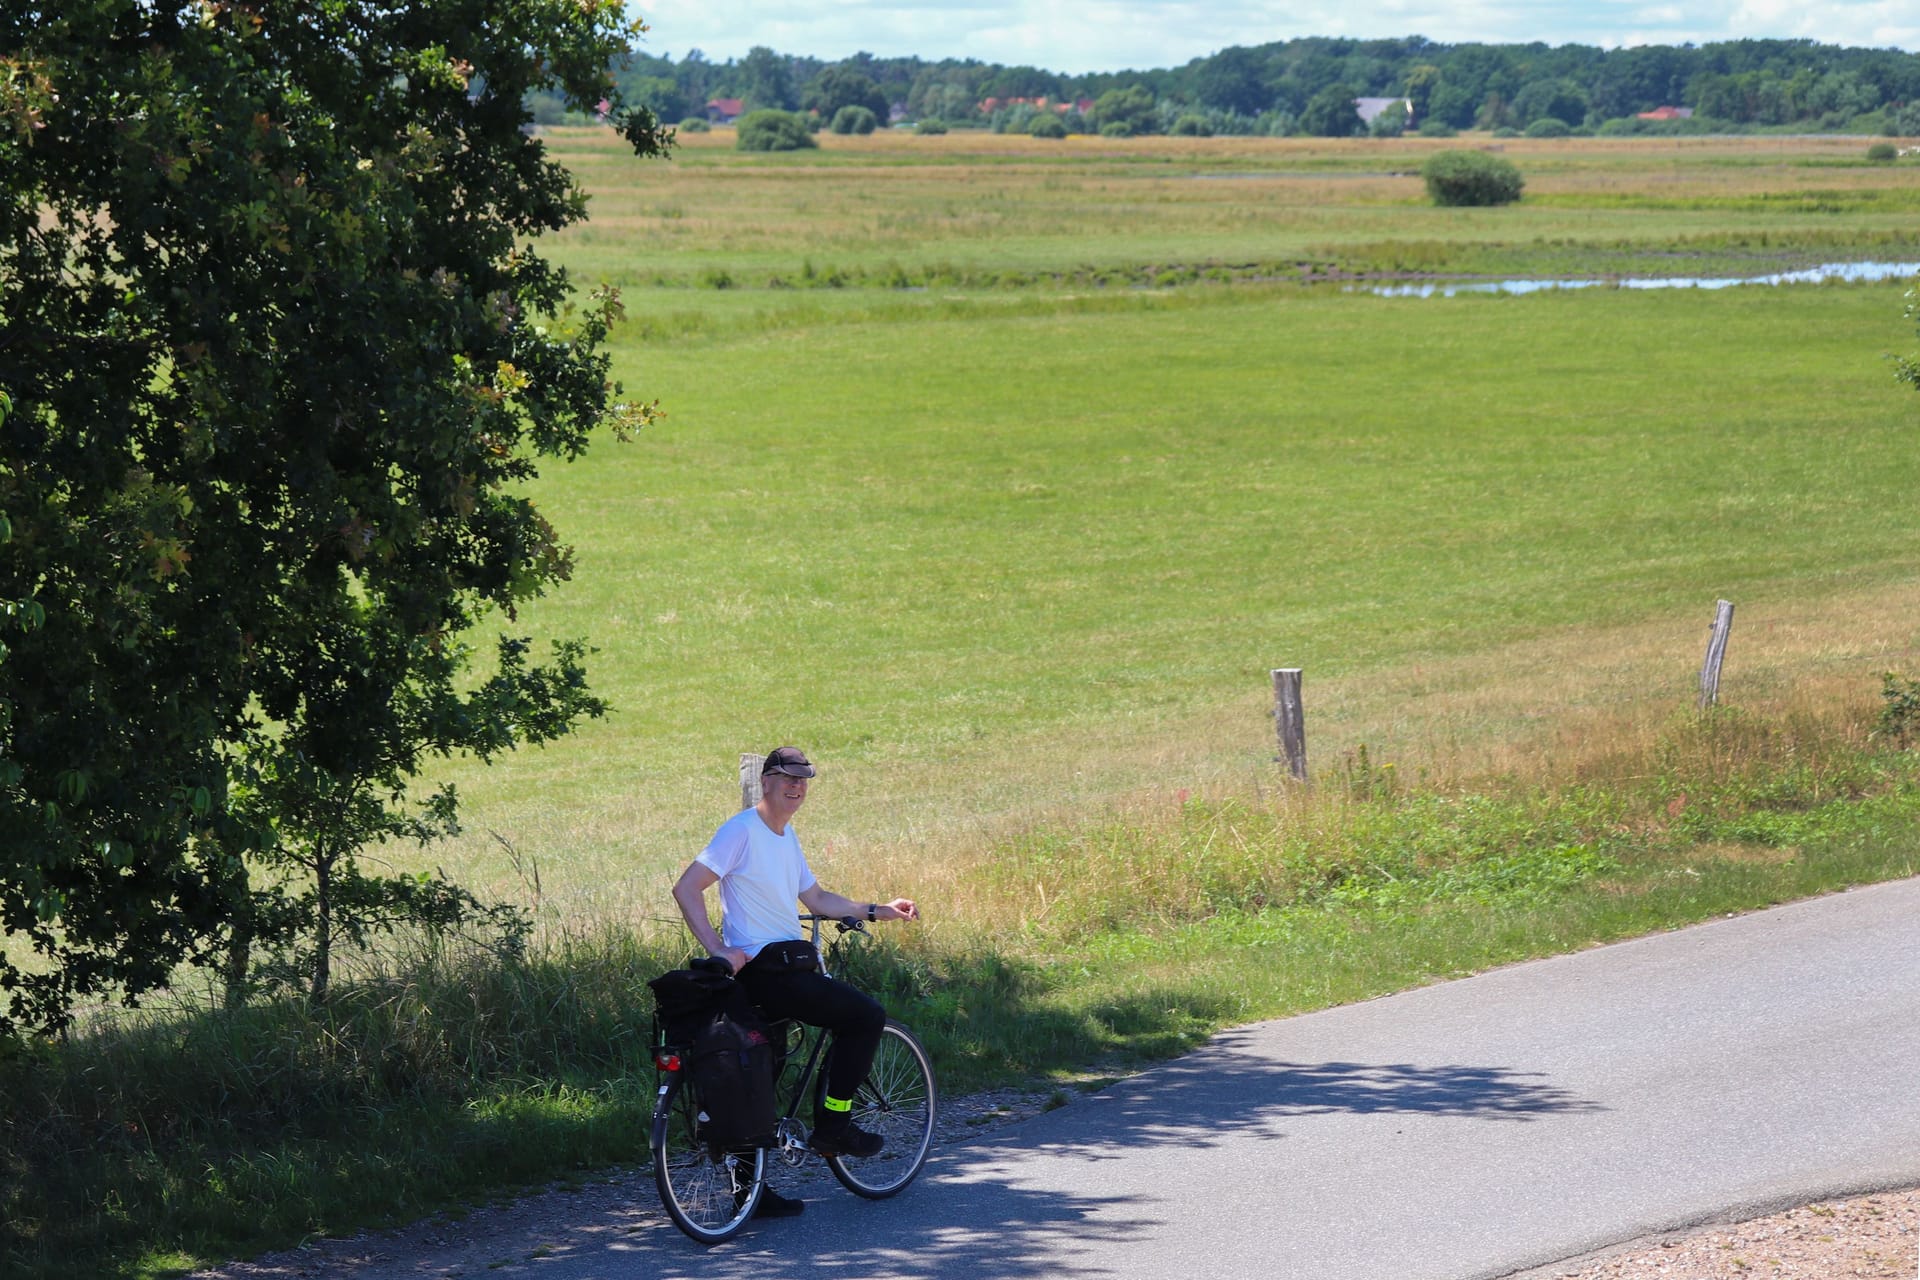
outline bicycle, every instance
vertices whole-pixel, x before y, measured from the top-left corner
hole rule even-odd
[[[684,1072],[681,1047],[668,1045],[657,1030],[655,1060],[659,1081],[650,1137],[654,1176],[663,1205],[678,1229],[705,1246],[721,1243],[741,1231],[759,1206],[770,1156],[795,1169],[821,1157],[841,1185],[865,1199],[888,1199],[905,1189],[921,1171],[932,1144],[938,1102],[930,1057],[912,1032],[889,1016],[873,1064],[853,1101],[852,1122],[885,1138],[885,1146],[874,1157],[819,1156],[809,1148],[810,1130],[798,1117],[802,1104],[824,1093],[830,1036],[825,1030],[790,1021],[774,1026],[775,1041],[787,1047],[777,1093],[784,1101],[772,1146],[745,1151],[721,1151],[699,1140],[699,1107]],[[870,936],[862,922],[852,917],[832,920],[839,930],[821,960],[829,977],[839,965],[842,945],[854,936]],[[804,914],[817,951],[825,916]]]

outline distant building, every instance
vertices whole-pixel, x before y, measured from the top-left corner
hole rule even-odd
[[[744,106],[743,100],[736,98],[715,98],[706,103],[706,116],[710,123],[727,124],[734,123],[743,112]]]
[[[1690,119],[1693,115],[1693,109],[1688,107],[1662,106],[1651,111],[1638,113],[1636,118],[1648,120],[1663,120]]]
[[[1404,108],[1406,124],[1411,127],[1414,123],[1413,105],[1410,99],[1397,97],[1360,97],[1353,99],[1353,104],[1363,124],[1371,125],[1375,119],[1391,106],[1398,104]]]

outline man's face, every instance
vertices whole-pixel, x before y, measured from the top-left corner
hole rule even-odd
[[[762,793],[774,798],[778,802],[797,808],[806,799],[810,779],[792,776],[780,773],[769,773],[762,776]]]

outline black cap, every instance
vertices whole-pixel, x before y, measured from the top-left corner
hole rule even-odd
[[[762,774],[779,774],[802,778],[815,777],[816,769],[799,749],[785,745],[768,754],[763,765]]]

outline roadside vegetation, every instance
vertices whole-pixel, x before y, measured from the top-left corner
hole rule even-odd
[[[920,900],[925,926],[883,931],[861,973],[930,1043],[949,1091],[1040,1079],[1072,1089],[1191,1046],[1211,1031],[1920,870],[1914,686],[1920,584],[1910,400],[1882,353],[1910,348],[1903,285],[1393,300],[1302,284],[1330,277],[1747,268],[1910,254],[1920,166],[1868,163],[1858,142],[1513,140],[1527,198],[1505,209],[1433,209],[1418,172],[1439,142],[821,134],[817,150],[743,154],[725,129],[683,139],[674,165],[644,171],[584,129],[549,139],[594,197],[592,221],[551,246],[578,281],[624,284],[627,319],[607,334],[614,375],[660,396],[665,416],[634,446],[598,448],[525,492],[576,547],[574,579],[520,613],[535,638],[586,635],[594,689],[611,707],[562,746],[438,770],[463,798],[461,836],[374,855],[383,873],[436,873],[523,914],[531,931],[410,933],[339,959],[331,998],[229,1007],[190,983],[139,1011],[94,1010],[63,1040],[7,1040],[0,1061],[0,1272],[142,1275],[443,1210],[525,1185],[643,1161],[652,1083],[644,980],[687,954],[666,886],[734,802],[736,754],[799,741],[824,767],[801,827],[823,880]],[[1265,699],[1269,667],[1305,667],[1311,785],[1282,780]],[[1716,597],[1739,602],[1720,707],[1697,709],[1692,684]]]

